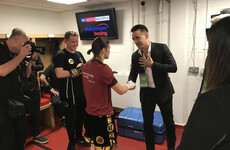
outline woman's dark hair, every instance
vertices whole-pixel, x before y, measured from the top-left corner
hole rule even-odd
[[[211,27],[209,33],[209,45],[208,54],[206,62],[207,76],[207,82],[206,91],[220,87],[224,85],[230,84],[230,64],[229,66],[230,58],[230,17],[226,17],[220,20]]]
[[[102,37],[97,37],[93,40],[92,44],[92,48],[86,52],[88,53],[86,54],[90,54],[92,52],[94,55],[94,57],[99,55],[102,49],[104,48],[108,48],[109,44],[109,40],[105,37],[104,37],[100,36]]]

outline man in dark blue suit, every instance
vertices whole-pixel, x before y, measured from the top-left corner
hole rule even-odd
[[[177,71],[177,66],[172,54],[168,48],[165,44],[157,43],[153,43],[149,41],[149,36],[147,27],[143,25],[139,24],[134,26],[131,30],[132,34],[132,38],[134,42],[138,48],[132,55],[131,69],[128,80],[131,81],[136,82],[137,77],[139,74],[140,82],[140,98],[143,115],[144,123],[144,130],[146,146],[147,150],[154,150],[155,148],[153,125],[153,114],[157,103],[159,107],[166,127],[167,141],[168,150],[174,150],[176,138],[175,133],[175,127],[173,118],[172,101],[172,95],[174,94],[174,90],[172,84],[168,75],[169,72],[174,73]]]

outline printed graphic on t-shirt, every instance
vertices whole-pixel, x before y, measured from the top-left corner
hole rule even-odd
[[[87,79],[88,82],[94,84],[95,84],[94,77],[94,75],[92,74],[87,73],[83,71],[82,72],[82,76]]]

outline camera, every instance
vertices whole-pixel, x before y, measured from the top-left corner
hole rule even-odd
[[[45,53],[45,46],[39,46],[34,44],[36,43],[29,41],[28,41],[23,44],[25,45],[30,44],[31,48],[31,53],[32,51],[31,55],[35,52],[39,52],[37,53],[44,55]]]

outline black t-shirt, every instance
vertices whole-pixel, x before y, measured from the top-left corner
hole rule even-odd
[[[63,78],[59,79],[60,87],[60,94],[61,98],[73,99],[73,95],[75,99],[76,98],[84,97],[84,94],[82,82],[82,77],[81,75],[77,77],[72,79],[73,78]],[[75,51],[75,53],[71,53],[69,52],[65,49],[59,51],[55,57],[54,60],[54,68],[60,67],[68,71],[74,68],[80,63],[85,63],[86,62],[83,56],[79,51]],[[74,96],[73,94],[71,93],[74,93]]]
[[[59,82],[59,81],[56,76],[54,68],[54,64],[50,64],[45,70],[43,73],[46,77],[47,78],[51,79],[50,80],[50,84],[52,87],[52,88],[60,90],[58,89],[60,89]]]
[[[21,100],[23,99],[23,95],[21,89],[19,81],[19,67],[15,69],[14,70],[4,77],[0,76],[0,100],[5,99],[12,98],[20,101]],[[11,53],[6,43],[3,43],[5,44],[0,43],[0,65],[4,64],[12,59],[16,55],[12,53]],[[25,67],[23,68],[21,63],[20,69],[25,69]]]

